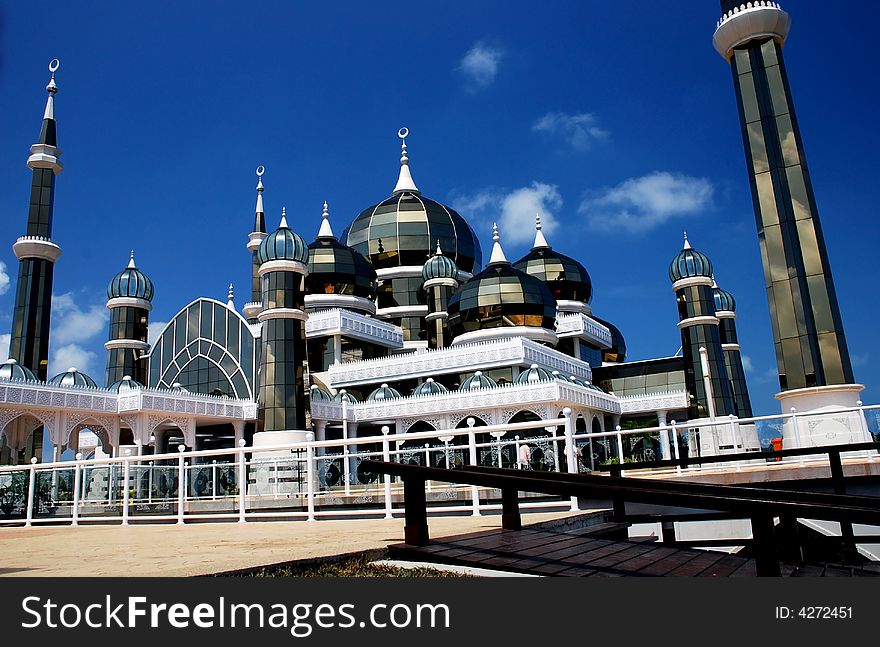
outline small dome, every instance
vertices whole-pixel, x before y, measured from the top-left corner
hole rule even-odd
[[[438,241],[437,248],[434,255],[429,258],[422,267],[422,278],[424,282],[433,279],[443,278],[456,279],[458,275],[458,268],[453,260],[442,253],[440,242]]]
[[[9,380],[34,381],[38,381],[33,372],[28,368],[19,364],[15,359],[11,358],[0,364],[0,379]]]
[[[150,279],[135,266],[133,251],[127,267],[113,277],[108,286],[107,291],[108,299],[119,298],[136,298],[151,301],[153,297],[154,291],[153,285]]]
[[[65,372],[59,374],[51,378],[48,383],[61,386],[77,386],[98,388],[97,384],[92,378],[85,374],[80,372],[75,368],[71,367]]]
[[[596,385],[589,381],[582,381],[583,385],[587,388],[593,390],[604,393],[604,391],[597,385]]]
[[[305,279],[305,286],[307,294],[338,294],[351,295],[372,300],[375,296],[376,272],[363,255],[354,249],[343,244],[334,238],[320,237],[308,246],[308,274]]]
[[[393,388],[388,386],[388,384],[382,384],[381,386],[370,393],[367,398],[368,401],[386,400],[387,399],[400,398],[401,396],[400,392]]]
[[[558,300],[569,300],[590,303],[592,296],[592,285],[590,275],[584,266],[576,260],[558,252],[549,247],[537,247],[531,249],[529,253],[514,264],[514,267],[545,282],[553,295]]]
[[[496,381],[490,377],[484,374],[480,371],[476,371],[473,375],[464,380],[459,387],[459,391],[465,391],[483,388],[490,388],[498,386]]]
[[[281,223],[277,229],[263,240],[258,250],[258,262],[263,263],[270,261],[279,260],[297,261],[306,265],[309,261],[309,248],[301,237],[288,227],[285,214],[283,210]]]
[[[692,248],[685,234],[684,247],[676,256],[672,261],[669,268],[669,278],[673,283],[682,279],[696,277],[702,277],[711,278],[713,273],[711,262],[705,255]]]
[[[557,370],[551,372],[552,377],[556,379],[567,382],[576,382],[575,376],[571,375],[566,375]]]
[[[716,284],[713,288],[713,293],[715,304],[715,311],[726,311],[735,312],[736,304],[733,296],[728,292],[720,288]]]
[[[356,396],[349,392],[343,389],[333,396],[334,401],[353,403],[357,403],[359,402]]]
[[[442,384],[429,377],[426,381],[416,387],[413,392],[413,395],[432,395],[448,393],[448,389]]]
[[[607,321],[592,315],[593,319],[608,328],[611,333],[612,340],[610,349],[602,349],[602,361],[606,362],[621,363],[625,361],[626,351],[626,345],[625,340],[620,330],[614,325]]]
[[[312,385],[310,388],[309,394],[311,401],[329,401],[333,399],[332,395],[326,391],[320,388],[316,385]]]
[[[516,383],[525,383],[543,381],[553,379],[553,376],[545,369],[540,367],[536,364],[532,364],[529,369],[520,373],[515,380]]]
[[[183,386],[180,382],[174,382],[169,390],[174,393],[185,394],[191,392]]]
[[[129,391],[139,390],[145,387],[144,386],[130,377],[132,376],[125,375],[122,379],[115,382],[108,386],[107,390],[119,393],[123,393]]]

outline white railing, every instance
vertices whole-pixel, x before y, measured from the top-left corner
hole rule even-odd
[[[871,438],[867,416],[878,422],[879,405],[812,414],[792,413],[746,419],[729,418],[629,430],[617,429],[595,433],[576,430],[571,409],[564,409],[562,417],[549,420],[477,427],[471,417],[462,428],[392,435],[385,426],[382,435],[254,448],[242,446],[226,449],[186,452],[182,444],[176,453],[136,456],[73,461],[0,467],[0,523],[15,524],[104,522],[116,518],[124,525],[133,522],[249,520],[267,518],[307,519],[392,517],[403,514],[401,484],[387,475],[378,477],[359,468],[366,458],[442,466],[485,465],[575,473],[594,470],[602,464],[682,457],[696,434],[715,437],[720,445],[729,444],[728,453],[739,453],[748,448],[742,431],[755,424],[771,422],[790,437],[809,447],[807,433],[826,424],[852,423],[853,443]],[[427,487],[431,513],[463,512],[475,515],[500,510],[500,504],[485,502],[494,492],[475,487],[429,481]],[[828,464],[827,455],[788,458],[772,463],[758,450],[753,460],[701,466],[663,468],[669,472],[791,468]],[[578,509],[577,500],[545,499],[524,502],[524,509]],[[880,464],[880,455],[874,450],[843,455],[847,459]]]
[[[689,404],[686,390],[682,390],[667,392],[618,396],[621,414],[625,414],[647,412],[670,411],[686,409]]]
[[[403,332],[398,326],[351,311],[337,308],[310,313],[306,325],[306,332],[309,337],[313,336],[337,334],[373,342],[388,347],[403,348]]]
[[[507,339],[485,341],[439,349],[430,349],[386,357],[332,365],[326,373],[328,381],[335,388],[379,382],[391,382],[402,379],[453,373],[468,373],[486,368],[536,363],[550,370],[558,370],[564,374],[591,380],[592,376],[589,364],[530,340],[518,337]]]
[[[556,332],[560,337],[569,336],[586,336],[602,348],[610,348],[612,343],[612,336],[610,330],[583,313],[560,313],[557,317]]]

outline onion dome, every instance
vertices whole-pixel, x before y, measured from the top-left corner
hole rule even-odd
[[[715,308],[716,312],[723,311],[735,312],[736,304],[733,296],[728,292],[718,287],[713,279],[713,295],[715,303]]]
[[[524,326],[554,330],[555,324],[557,303],[545,282],[516,268],[507,261],[499,242],[498,228],[496,224],[493,237],[494,243],[492,255],[487,267],[467,281],[450,299],[448,304],[449,328],[454,337],[474,331],[501,327]]]
[[[449,279],[457,279],[458,273],[458,269],[454,261],[450,258],[444,255],[442,251],[440,242],[438,239],[435,254],[426,261],[422,268],[422,278],[425,282],[432,279],[446,278]]]
[[[604,391],[597,385],[589,381],[582,381],[584,386],[589,389],[604,393]]]
[[[685,232],[683,249],[679,253],[672,261],[669,268],[669,278],[673,283],[682,279],[696,277],[704,277],[711,278],[713,272],[711,263],[707,256],[692,248]]]
[[[605,320],[599,318],[593,315],[593,319],[599,323],[607,327],[611,333],[611,348],[601,350],[603,362],[608,362],[619,363],[625,361],[626,351],[626,345],[625,340],[621,332],[616,326]]]
[[[329,401],[333,399],[332,395],[326,391],[320,388],[316,385],[312,385],[309,392],[310,400],[313,401]]]
[[[286,211],[283,207],[281,220],[279,227],[262,241],[258,250],[258,260],[261,264],[269,261],[282,260],[295,261],[305,264],[309,262],[309,248],[301,237],[290,229],[286,220]]]
[[[38,381],[33,372],[28,368],[19,364],[15,359],[11,358],[0,364],[0,379],[5,380]]]
[[[448,389],[442,384],[429,377],[426,381],[416,387],[413,392],[413,395],[436,395],[448,393]]]
[[[461,270],[470,273],[479,268],[482,262],[482,254],[478,239],[464,218],[452,208],[423,196],[413,182],[409,169],[405,138],[409,131],[403,127],[398,134],[403,139],[400,178],[391,196],[362,211],[342,234],[341,241],[355,249],[366,257],[375,269],[403,266],[421,266],[433,251],[435,242],[439,239],[444,250]]]
[[[169,390],[173,393],[180,394],[186,394],[191,392],[182,385],[180,382],[174,382]]]
[[[480,371],[476,371],[473,375],[464,380],[459,387],[458,391],[465,391],[474,390],[482,388],[492,388],[498,386],[496,381],[490,377],[484,374]]]
[[[79,371],[75,368],[71,367],[65,372],[59,374],[51,378],[47,383],[62,386],[77,386],[98,388],[96,382],[89,376]]]
[[[108,299],[119,298],[132,298],[143,299],[147,301],[151,301],[154,293],[153,285],[150,279],[136,267],[134,257],[134,251],[132,251],[129,263],[126,268],[114,276],[108,285],[107,291]]]
[[[581,263],[570,257],[553,250],[543,236],[540,217],[536,216],[536,241],[529,253],[515,263],[514,267],[545,282],[557,300],[568,300],[589,303],[592,297],[592,283],[589,273]]]
[[[325,201],[321,228],[315,241],[308,245],[308,274],[305,279],[305,286],[307,294],[340,294],[351,295],[372,300],[375,296],[376,272],[362,254],[353,248],[339,242],[333,233],[329,223],[328,205]]]
[[[108,386],[106,390],[122,394],[126,392],[138,390],[144,388],[144,386],[130,377],[132,376],[125,375],[122,379],[115,382]]]
[[[515,380],[516,383],[525,383],[543,381],[554,379],[550,372],[545,369],[540,367],[536,364],[532,364],[529,369],[520,373]]]
[[[383,383],[380,387],[371,392],[367,397],[367,401],[374,401],[392,399],[401,397],[401,393],[387,384]]]
[[[333,401],[346,402],[353,404],[359,402],[356,396],[344,389],[342,389],[333,396]]]

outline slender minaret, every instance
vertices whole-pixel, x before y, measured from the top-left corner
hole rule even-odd
[[[60,151],[57,147],[56,126],[54,111],[54,97],[58,89],[55,82],[55,72],[59,66],[58,58],[49,63],[51,78],[46,88],[48,95],[38,143],[32,145],[27,164],[32,170],[32,184],[26,235],[19,238],[13,246],[13,250],[20,262],[9,354],[19,364],[32,370],[38,379],[47,380],[51,301],[54,265],[61,253],[59,245],[51,240],[54,202],[55,176],[61,172]]]
[[[753,416],[745,375],[741,353],[741,348],[738,340],[736,328],[736,305],[733,296],[728,292],[719,288],[713,277],[712,285],[716,314],[719,320],[719,328],[724,356],[736,409],[736,415],[741,418],[749,418]]]
[[[262,179],[265,169],[262,165],[257,167],[256,172],[258,179],[256,188],[257,192],[254,227],[248,238],[247,248],[252,254],[252,280],[251,301],[244,306],[242,310],[243,316],[252,324],[256,323],[261,307],[261,282],[259,272],[260,263],[258,257],[258,252],[261,242],[267,237],[262,195],[264,190]]]
[[[438,239],[435,254],[425,263],[422,269],[423,289],[426,293],[427,298],[428,310],[425,321],[429,348],[443,348],[449,346],[451,342],[451,337],[448,330],[448,304],[450,298],[459,285],[457,278],[459,272],[457,266],[451,258],[444,256]]]
[[[686,386],[688,393],[692,396],[688,410],[689,419],[725,416],[737,414],[726,366],[712,288],[712,267],[708,257],[692,248],[685,233],[683,248],[670,264],[669,275],[678,305]]]
[[[300,430],[305,433],[307,399],[304,388],[306,355],[305,330],[304,279],[308,272],[309,249],[303,239],[289,228],[283,208],[280,225],[276,231],[264,238],[258,250],[259,274],[261,280],[263,309],[260,313],[262,348],[260,375],[260,403],[262,407],[263,432]]]
[[[718,52],[730,63],[738,105],[771,316],[781,390],[780,399],[798,396],[785,391],[828,385],[851,385],[854,380],[827,254],[783,58],[782,49],[789,31],[790,19],[777,3],[721,0],[723,15],[714,34],[713,43]]]
[[[152,282],[135,264],[133,250],[128,265],[111,280],[107,289],[107,307],[111,313],[109,339],[104,345],[107,352],[107,364],[105,382],[108,386],[128,376],[142,385],[147,384],[147,361],[141,357],[149,351],[148,336],[148,321],[154,290]]]

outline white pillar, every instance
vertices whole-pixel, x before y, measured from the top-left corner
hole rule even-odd
[[[306,435],[307,448],[306,446],[307,474],[307,501],[308,521],[315,521],[315,477],[316,473],[315,466],[315,454],[313,444],[315,437],[310,431]]]
[[[184,453],[186,449],[186,445],[180,444],[178,447],[179,454],[178,461],[178,501],[177,524],[184,524],[184,513],[186,486],[186,475],[184,457]]]
[[[246,458],[244,449],[245,447],[245,441],[243,438],[238,441],[238,453],[239,473],[238,477],[239,487],[239,516],[238,523],[246,522],[246,499],[247,477]]]
[[[572,412],[569,407],[565,407],[562,412],[565,419],[565,427],[564,432],[566,440],[566,455],[567,469],[568,473],[574,474],[578,473],[574,436],[574,432],[572,416]],[[571,511],[578,511],[579,509],[577,496],[571,496]]]
[[[391,475],[387,473],[383,474],[384,484],[385,512],[385,518],[389,519],[393,518],[392,509],[393,511],[392,502]],[[383,435],[383,461],[390,462],[390,447],[388,437],[390,429],[387,425],[380,428]]]
[[[79,522],[79,514],[80,492],[82,473],[81,467],[82,453],[77,453],[75,456],[74,473],[73,496],[72,525],[77,526]]]
[[[475,421],[474,417],[469,417],[466,422],[468,429],[469,463],[472,467],[478,465],[476,442],[474,427]],[[476,485],[471,485],[472,509],[472,516],[480,516],[479,489]]]
[[[670,452],[669,431],[665,429],[661,429],[660,434],[661,456],[662,460],[668,460],[670,457]],[[667,411],[663,410],[657,412],[658,426],[662,428],[667,425]]]

